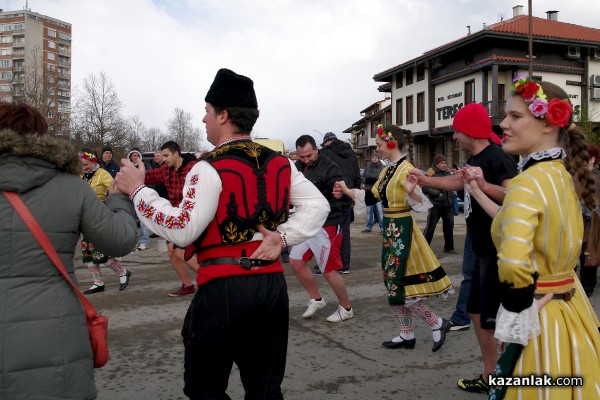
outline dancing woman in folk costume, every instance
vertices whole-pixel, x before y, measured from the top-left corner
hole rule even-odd
[[[433,344],[432,352],[436,352],[443,344],[450,324],[430,310],[424,298],[436,295],[445,295],[453,290],[452,284],[434,254],[411,215],[411,207],[416,211],[426,211],[432,205],[416,184],[416,179],[407,179],[409,170],[414,168],[407,158],[412,152],[412,139],[411,132],[390,124],[384,128],[380,125],[376,135],[377,151],[392,164],[383,169],[372,189],[374,196],[383,202],[384,212],[384,225],[382,255],[382,266],[389,304],[393,307],[400,324],[400,334],[391,340],[381,343],[385,348],[414,348],[416,340],[412,321],[415,316],[424,320],[432,328]],[[335,195],[347,194],[359,202],[364,202],[364,190],[349,189],[342,182],[336,182]]]
[[[124,290],[128,285],[131,274],[131,272],[124,268],[116,258],[107,256],[96,250],[84,234],[81,241],[82,251],[82,261],[87,264],[93,278],[93,285],[82,293],[87,294],[92,294],[104,291],[105,288],[100,269],[100,264],[105,264],[118,274],[120,282],[119,291]],[[111,175],[98,165],[98,157],[93,149],[83,148],[79,154],[80,162],[82,166],[83,172],[82,178],[90,185],[100,200],[104,202],[108,195],[108,191],[113,179]]]
[[[503,350],[495,371],[496,377],[523,377],[547,375],[552,379],[560,377],[583,377],[583,386],[491,386],[490,398],[563,400],[600,398],[600,347],[599,322],[574,271],[580,254],[583,234],[580,200],[591,210],[596,209],[594,180],[588,165],[588,155],[583,131],[572,123],[572,106],[564,89],[547,82],[536,82],[527,76],[518,76],[513,81],[512,94],[506,104],[506,117],[500,125],[504,132],[503,148],[506,152],[520,155],[519,175],[510,181],[502,207],[488,200],[479,188],[477,181],[482,177],[477,169],[466,169],[463,174],[470,193],[494,219],[491,232],[498,251],[501,303],[497,318],[495,337],[503,342]],[[600,228],[595,217],[592,230]]]

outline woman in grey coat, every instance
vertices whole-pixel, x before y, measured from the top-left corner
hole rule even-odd
[[[94,380],[93,357],[83,308],[73,289],[49,259],[4,195],[0,193],[0,213],[2,220],[0,231],[0,338],[0,399],[94,399],[97,395]],[[33,106],[0,103],[0,191],[17,191],[56,249],[73,280],[75,280],[73,255],[81,232],[85,233],[99,249],[115,256],[128,254],[136,243],[136,225],[132,216],[133,210],[131,203],[125,195],[114,194],[104,203],[100,202],[91,187],[79,177],[80,167],[77,152],[68,142],[48,134],[45,118]]]

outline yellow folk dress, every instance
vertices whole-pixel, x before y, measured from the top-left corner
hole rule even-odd
[[[590,399],[600,399],[600,340],[598,319],[574,271],[580,253],[583,233],[581,210],[571,177],[560,159],[539,162],[528,168],[510,181],[503,205],[493,221],[491,233],[500,258],[498,262],[500,282],[514,285],[515,290],[535,284],[533,276],[537,271],[539,275],[534,293],[564,293],[574,288],[575,292],[571,300],[557,299],[551,300],[539,311],[540,335],[529,338],[513,372],[512,376],[523,376],[549,374],[551,378],[583,376],[583,386],[508,387],[505,399],[543,399],[547,400]]]
[[[406,299],[439,295],[453,290],[451,282],[447,276],[416,223],[412,218],[407,194],[403,184],[408,175],[408,171],[415,167],[405,159],[395,165],[384,168],[380,174],[379,178],[373,187],[372,192],[377,198],[383,201],[384,211],[384,225],[382,259],[382,267],[390,305],[402,305]]]

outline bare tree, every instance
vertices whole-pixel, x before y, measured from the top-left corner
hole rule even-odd
[[[192,126],[192,114],[180,108],[175,108],[173,112],[173,116],[167,123],[167,135],[171,141],[172,140],[178,143],[182,151],[194,151],[200,148],[201,133],[199,129]]]
[[[158,128],[150,128],[145,131],[142,140],[142,147],[148,151],[158,151],[162,145],[168,141],[168,140],[164,133]]]
[[[87,145],[99,147],[105,144],[109,143],[118,148],[123,148],[127,146],[125,139],[126,124],[122,116],[122,104],[118,97],[116,90],[111,81],[105,73],[101,72],[98,76],[91,74],[84,80],[81,96],[77,102],[77,108],[74,119],[75,119],[74,127],[76,135],[80,136]]]
[[[129,149],[134,146],[139,147],[143,150],[148,150],[143,144],[143,140],[145,135],[146,127],[138,115],[126,118],[128,119],[123,120],[125,125],[123,133],[124,133],[123,142]]]

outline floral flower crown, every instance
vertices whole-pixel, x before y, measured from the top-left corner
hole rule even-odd
[[[568,99],[562,99],[554,98],[549,101],[541,86],[537,83],[528,75],[519,75],[513,79],[512,93],[517,94],[522,96],[530,111],[536,118],[545,119],[551,124],[563,128],[568,125],[573,110],[571,104]]]
[[[390,149],[396,148],[397,146],[397,142],[395,138],[393,136],[391,132],[384,130],[383,126],[380,123],[377,127],[377,133],[380,137],[380,138],[386,142],[386,146]]]
[[[80,154],[79,152],[79,157],[90,161],[95,163],[96,162],[98,161],[98,157],[95,154],[87,152],[81,152]]]

